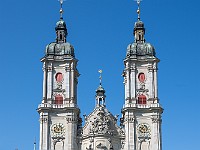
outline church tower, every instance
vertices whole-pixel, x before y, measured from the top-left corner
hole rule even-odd
[[[161,115],[163,110],[159,102],[157,89],[157,73],[158,67],[157,67],[159,60],[156,56],[154,47],[149,43],[146,42],[144,37],[145,33],[144,23],[140,19],[140,0],[137,0],[138,5],[138,9],[137,11],[138,15],[138,19],[134,26],[134,42],[128,45],[127,50],[126,58],[124,60],[124,64],[125,66],[123,74],[124,79],[125,91],[125,103],[122,112],[121,124],[124,126],[125,134],[125,142],[124,149],[129,150],[162,150],[161,139]]]
[[[63,12],[62,5],[64,0],[60,0],[61,5],[60,14],[60,20],[56,24],[55,30],[56,32],[56,41],[51,43],[46,47],[45,56],[40,60],[43,64],[43,98],[41,103],[38,108],[38,112],[40,116],[40,143],[39,150],[78,150],[77,135],[78,129],[81,125],[80,111],[77,105],[77,86],[79,73],[76,67],[78,61],[75,57],[74,50],[73,46],[69,43],[68,43],[66,38],[68,33],[67,32],[66,24],[62,16]]]

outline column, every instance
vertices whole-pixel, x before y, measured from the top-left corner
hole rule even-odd
[[[70,85],[69,80],[70,76],[69,71],[69,69],[66,69],[66,79],[65,77],[66,83],[66,89],[65,87],[66,91],[66,98],[69,99],[70,95],[69,96],[70,88],[69,83]]]
[[[149,94],[149,98],[154,98],[154,83],[153,70],[152,68],[148,68],[149,76],[148,86]]]
[[[71,93],[70,98],[73,99],[74,97],[74,75],[73,62],[71,65],[71,80],[70,78],[71,84]],[[74,104],[74,99],[73,102]]]
[[[48,137],[49,133],[48,132],[48,113],[45,113],[41,112],[40,117],[40,150],[48,150]]]
[[[126,71],[126,80],[127,78],[126,85],[126,92],[125,90],[126,94],[126,99],[129,99],[130,97],[130,74],[129,67]]]
[[[46,100],[47,96],[46,93],[47,95],[46,91],[47,93],[47,86],[46,88],[47,82],[47,76],[45,63],[44,61],[43,70],[43,100]]]
[[[136,78],[135,67],[131,67],[131,76],[130,74],[131,78],[131,86],[130,84],[131,92],[131,99],[136,98]]]
[[[160,127],[161,121],[159,117],[160,116],[153,116],[152,119],[152,135],[151,139],[152,137],[151,146],[151,150],[161,150],[161,140]]]
[[[52,99],[52,81],[53,83],[52,78],[52,66],[49,66],[48,69],[48,74],[47,81],[48,79],[47,84],[48,84],[47,87],[47,99]]]
[[[126,136],[125,140],[125,144],[124,149],[127,150],[135,150],[135,120],[133,112],[130,112],[129,111],[125,112],[124,124],[125,126],[125,134]]]
[[[157,81],[157,65],[155,62],[153,67],[154,73],[154,94],[155,92],[154,98],[158,98],[158,94]]]

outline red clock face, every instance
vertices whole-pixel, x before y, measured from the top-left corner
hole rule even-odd
[[[144,82],[145,80],[145,74],[143,73],[139,73],[138,78],[140,82]]]

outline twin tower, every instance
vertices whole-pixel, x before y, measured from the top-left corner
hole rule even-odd
[[[49,44],[46,48],[45,55],[41,60],[43,64],[43,98],[38,110],[40,117],[40,142],[39,149],[42,150],[162,150],[161,129],[161,115],[163,111],[158,99],[157,76],[157,65],[159,60],[155,55],[155,49],[151,44],[146,42],[144,37],[145,33],[144,23],[140,20],[138,8],[138,19],[134,26],[134,42],[128,45],[125,59],[124,60],[124,68],[123,72],[125,92],[124,104],[122,110],[122,115],[120,119],[120,127],[117,123],[118,121],[117,117],[112,115],[107,109],[105,105],[105,91],[101,84],[99,86],[96,91],[96,105],[93,111],[88,116],[84,115],[84,125],[82,125],[82,119],[80,116],[80,110],[77,104],[77,86],[79,74],[77,67],[77,59],[76,59],[73,46],[66,41],[67,33],[66,24],[62,17],[62,6],[60,19],[56,24],[56,41]]]

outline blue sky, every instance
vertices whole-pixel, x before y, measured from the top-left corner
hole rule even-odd
[[[1,131],[0,138],[0,150],[13,150],[17,147],[21,150],[33,149],[34,138],[39,142],[39,117],[36,109],[42,98],[42,64],[40,60],[44,55],[44,50],[46,45],[55,40],[55,24],[59,19],[59,3],[55,0],[34,0],[30,1],[22,0],[0,0],[0,41],[1,63],[0,83],[1,103],[0,116],[1,120],[0,127]],[[157,57],[162,60],[159,64],[159,95],[160,101],[165,110],[163,116],[162,137],[163,135],[163,150],[195,150],[199,149],[200,137],[200,99],[198,95],[200,92],[200,50],[199,46],[200,40],[200,9],[199,11],[200,1],[196,0],[191,1],[185,0],[143,0],[141,7],[141,20],[145,23],[146,31],[146,41],[154,45],[156,49]],[[133,42],[133,25],[137,18],[136,10],[138,5],[132,0],[67,0],[64,5],[64,20],[66,21],[69,35],[67,39],[75,48],[76,58],[79,59],[78,69],[80,73],[78,88],[78,103],[82,113],[88,114],[93,110],[95,103],[95,91],[99,83],[98,69],[103,69],[103,85],[106,91],[107,98],[106,103],[109,110],[114,114],[120,114],[122,106],[124,102],[124,94],[123,79],[121,75],[124,67],[123,62],[126,52],[126,48],[128,44]]]

